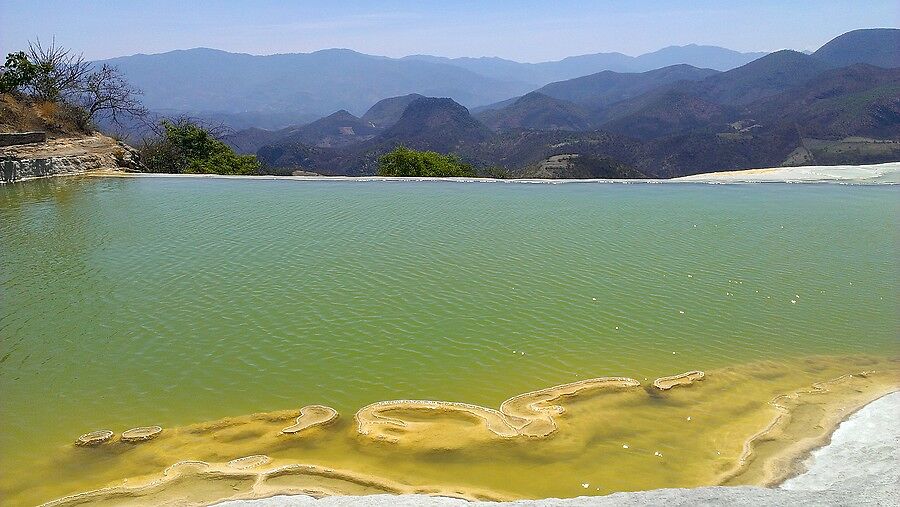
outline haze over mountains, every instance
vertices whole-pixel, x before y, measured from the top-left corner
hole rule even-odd
[[[741,53],[718,47],[689,45],[668,47],[636,58],[613,52],[571,57],[559,61],[530,64],[495,58],[446,58],[418,55],[398,59],[364,54],[345,49],[329,49],[315,52],[258,56],[201,48],[149,55],[142,54],[111,59],[101,62],[117,66],[132,83],[144,91],[143,101],[148,108],[157,112],[186,113],[223,122],[237,128],[250,127],[277,128],[323,116],[342,108],[358,116],[379,99],[415,93],[430,96],[450,97],[468,107],[481,106],[526,93],[549,83],[606,70],[636,72],[680,63],[704,65],[721,70],[737,67],[757,58],[765,53]]]
[[[146,103],[153,109],[247,118],[258,117],[299,118],[282,128],[240,130],[223,139],[240,152],[255,153],[272,172],[312,171],[324,174],[373,174],[379,156],[399,145],[456,154],[485,171],[544,177],[669,177],[709,171],[798,164],[869,163],[900,159],[900,29],[867,29],[842,34],[812,54],[784,50],[760,56],[701,46],[672,47],[635,58],[613,53],[601,53],[539,64],[524,64],[493,58],[450,59],[422,56],[393,59],[340,50],[261,57],[201,49],[113,60],[127,77],[145,90]],[[309,117],[324,108],[311,123]]]
[[[286,136],[287,129],[260,136],[258,131],[234,133],[225,140],[236,147],[250,137],[254,141],[248,152],[254,153],[276,173],[299,169],[327,174],[372,174],[376,169],[378,156],[401,144],[414,148],[456,153],[480,168],[499,167],[519,176],[546,177],[668,177],[719,170],[799,164],[872,163],[900,159],[900,63],[890,68],[870,64],[895,65],[900,51],[900,29],[854,31],[833,40],[813,55],[787,50],[772,53],[725,72],[682,64],[636,73],[604,71],[542,86],[534,91],[477,109],[474,114],[452,99],[425,98],[417,93],[380,100],[361,119],[342,111],[300,130],[309,133],[337,117],[341,121],[317,137]],[[351,127],[342,142],[333,138],[340,126]],[[360,121],[372,128],[358,135]]]

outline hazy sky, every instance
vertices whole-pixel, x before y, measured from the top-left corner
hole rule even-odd
[[[86,57],[96,59],[139,53],[154,53],[201,46],[255,54],[306,52],[338,46],[367,53],[394,56],[422,53],[446,56],[497,56],[524,61],[541,61],[579,54],[616,51],[634,56],[666,46],[692,43],[718,45],[742,51],[769,51],[786,48],[801,50],[813,49],[850,29],[900,26],[900,0],[812,1],[772,0],[732,1],[612,0],[515,0],[485,0],[283,1],[261,0],[231,1],[183,0],[125,1],[0,0],[0,51],[4,53],[21,48],[29,39],[55,37],[58,43],[84,52]]]

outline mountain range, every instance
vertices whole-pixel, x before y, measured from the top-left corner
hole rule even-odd
[[[253,131],[235,133],[226,140],[238,149],[242,139],[255,138],[256,155],[274,172],[289,172],[299,169],[327,174],[373,174],[378,156],[401,144],[413,148],[455,153],[479,167],[500,166],[519,176],[669,177],[710,171],[814,163],[862,163],[900,160],[900,66],[896,66],[900,29],[858,30],[838,37],[810,55],[784,49],[725,72],[682,64],[641,72],[604,71],[546,85],[476,111],[474,115],[456,100],[409,94],[381,100],[359,118],[343,110],[313,124],[315,128],[296,127],[282,131]]]
[[[223,123],[234,128],[258,127],[276,129],[307,121],[342,109],[359,116],[373,103],[383,98],[413,94],[449,97],[468,107],[481,106],[526,93],[549,83],[606,70],[621,72],[638,72],[676,64],[702,65],[725,71],[751,61],[766,53],[743,53],[712,46],[671,46],[636,58],[613,52],[570,57],[559,61],[536,63],[523,63],[497,58],[446,58],[422,55],[397,58],[369,55],[345,49],[330,49],[314,52],[260,56],[200,48],[148,55],[144,54],[115,58],[99,62],[117,67],[131,83],[142,90],[144,105],[155,112],[172,115],[188,115]]]

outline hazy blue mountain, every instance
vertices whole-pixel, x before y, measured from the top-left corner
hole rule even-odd
[[[368,139],[374,136],[379,130],[369,123],[353,115],[345,110],[341,110],[313,122],[295,129],[282,138],[283,141],[301,143],[306,145],[322,147],[332,147],[350,144]]]
[[[260,56],[200,48],[148,55],[144,54],[115,58],[101,62],[117,66],[131,83],[144,91],[143,102],[153,111],[176,115],[185,114],[225,124],[237,130],[253,126],[272,129],[305,123],[341,108],[358,115],[372,104],[384,98],[414,94],[450,97],[467,107],[476,107],[523,94],[552,82],[607,70],[624,72],[643,71],[672,64],[710,61],[710,67],[731,68],[759,55],[706,46],[669,47],[637,58],[613,52],[575,56],[552,62],[522,63],[496,58],[444,58],[419,55],[397,59],[363,54],[345,49],[331,49],[313,52]]]
[[[786,92],[748,105],[748,115],[764,126],[783,124],[796,126],[805,138],[829,139],[839,139],[851,136],[860,136],[881,139],[900,139],[900,68],[886,68],[863,64],[855,64],[850,66],[829,70]]]
[[[799,52],[784,50],[764,56],[743,66],[696,81],[681,80],[659,86],[641,95],[610,104],[595,113],[594,122],[603,128],[626,135],[643,139],[650,139],[699,130],[710,131],[719,131],[728,123],[736,119],[741,106],[788,91],[805,83],[829,69],[831,65]]]
[[[465,107],[449,98],[420,97],[410,102],[397,122],[372,138],[362,142],[336,148],[316,147],[289,139],[284,139],[274,144],[261,147],[256,154],[265,165],[273,167],[301,168],[325,174],[374,174],[379,156],[402,144],[412,149],[437,151],[443,153],[456,152],[479,145],[491,137],[491,131],[471,116]]]
[[[415,100],[426,97],[419,94],[414,93],[402,96],[383,99],[376,103],[362,116],[362,120],[370,123],[377,128],[386,128],[395,124],[401,117],[407,106]]]
[[[695,67],[706,68],[723,71],[738,67],[765,55],[765,52],[743,53],[715,46],[703,46],[690,44],[685,46],[670,46],[651,53],[633,57],[618,53],[602,53],[574,56],[557,61],[534,63],[522,63],[495,57],[469,58],[448,58],[425,55],[414,55],[405,58],[407,59],[454,65],[488,77],[511,82],[530,83],[536,88],[552,82],[565,80],[606,70],[618,72],[641,72],[679,64],[687,64]]]
[[[538,92],[558,99],[565,100],[590,108],[598,108],[645,93],[660,86],[683,80],[698,81],[719,73],[715,70],[698,68],[683,63],[641,73],[621,73],[605,71],[569,80],[549,84],[537,90]]]
[[[697,83],[698,93],[706,100],[717,103],[738,105],[749,103],[764,97],[780,93],[805,82],[834,66],[813,56],[790,50],[782,50],[765,56],[738,68],[709,77]]]
[[[670,46],[651,53],[644,54],[635,58],[635,71],[645,71],[678,64],[685,64],[695,67],[725,71],[739,67],[766,55],[766,52],[752,52],[744,53],[716,46],[690,44],[683,46]]]
[[[531,87],[504,82],[448,64],[367,55],[348,50],[335,49],[304,53],[257,56],[200,48],[150,55],[138,55],[116,58],[102,62],[117,66],[130,82],[144,91],[144,104],[151,109],[196,112],[244,113],[248,112],[283,115],[287,113],[323,115],[341,108],[360,114],[372,104],[386,97],[415,93],[453,97],[462,104],[479,105],[527,92]]]
[[[725,72],[680,65],[643,73],[602,72],[549,85],[541,90],[507,101],[503,108],[482,111],[474,118],[464,107],[449,99],[422,98],[411,101],[396,124],[370,139],[342,147],[326,148],[286,142],[261,148],[257,154],[268,165],[288,172],[298,167],[328,174],[372,174],[377,168],[378,156],[398,145],[456,154],[479,167],[501,166],[518,175],[566,177],[648,176],[669,177],[703,172],[784,165],[877,163],[900,159],[900,68],[884,68],[860,63],[840,67],[807,54],[784,49]],[[399,98],[388,100],[386,109],[399,110]],[[622,100],[625,95],[645,91]]]
[[[504,108],[488,110],[476,114],[476,118],[489,127],[496,130],[513,129],[563,130],[578,131],[591,129],[591,124],[588,113],[581,107],[571,102],[551,97],[539,92],[530,92]]]
[[[465,107],[449,98],[436,98],[426,97],[417,99],[409,104],[398,121],[375,139],[380,143],[405,144],[413,149],[444,151],[450,151],[461,143],[477,143],[491,136],[489,129],[472,117]]]
[[[255,154],[257,150],[264,146],[276,143],[286,137],[297,127],[287,127],[283,129],[275,130],[270,130],[252,127],[227,134],[220,139],[227,144],[237,152],[243,154]]]
[[[836,66],[845,66],[857,63],[862,63],[887,68],[900,67],[900,29],[890,28],[876,28],[850,31],[833,39],[814,52],[812,56]]]

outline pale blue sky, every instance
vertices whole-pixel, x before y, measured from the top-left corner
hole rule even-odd
[[[110,0],[99,1],[33,0],[0,0],[0,51],[7,52],[21,48],[29,39],[55,37],[59,43],[83,52],[92,59],[203,46],[255,54],[306,52],[333,47],[344,47],[371,54],[398,56],[421,53],[449,56],[498,56],[523,61],[541,61],[579,54],[614,51],[635,55],[668,46],[692,43],[717,45],[743,51],[770,51],[780,49],[814,49],[839,34],[857,28],[900,26],[900,3],[896,0],[827,0],[805,1],[779,0],[726,1],[631,0],[479,1],[461,0],[308,1]]]

